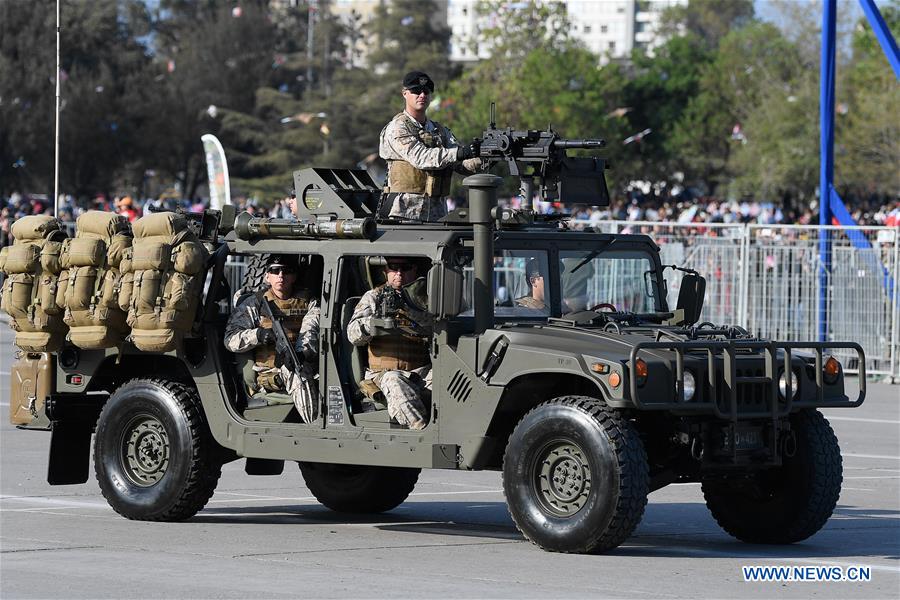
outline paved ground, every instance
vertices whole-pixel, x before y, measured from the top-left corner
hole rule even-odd
[[[722,533],[707,512],[697,485],[672,486],[652,494],[643,520],[635,535],[616,551],[603,556],[573,556],[544,553],[520,537],[505,509],[498,473],[424,472],[412,497],[394,512],[373,518],[341,519],[314,502],[295,468],[278,477],[247,477],[240,462],[227,465],[213,500],[200,514],[186,523],[145,523],[123,520],[107,506],[94,479],[85,485],[50,487],[45,480],[49,434],[14,430],[7,422],[11,335],[3,326],[0,347],[0,598],[248,598],[340,597],[531,598],[588,597],[660,598],[897,598],[900,594],[900,386],[872,385],[867,403],[859,410],[826,411],[841,441],[844,458],[844,487],[836,513],[820,533],[803,543],[785,547],[745,545]],[[742,565],[871,567],[871,582],[799,583],[749,583],[742,580]]]

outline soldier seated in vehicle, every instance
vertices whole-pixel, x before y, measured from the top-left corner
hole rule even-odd
[[[545,279],[537,259],[531,258],[526,264],[525,274],[526,282],[530,291],[529,294],[516,299],[515,302],[516,306],[539,310],[546,309],[545,298]]]
[[[319,307],[314,294],[307,290],[295,289],[298,273],[296,257],[273,255],[269,259],[265,276],[267,288],[247,297],[236,307],[227,324],[224,339],[227,349],[235,353],[254,352],[255,383],[248,382],[251,396],[272,392],[289,394],[303,421],[309,423],[318,417],[318,396],[315,376],[318,364]],[[272,320],[266,316],[263,302],[268,302],[272,314],[281,324],[290,342],[294,343],[297,356],[302,365],[298,372],[293,372],[283,364],[284,358],[276,354],[276,339]]]
[[[432,332],[432,319],[422,308],[422,301],[415,302],[410,296],[408,285],[419,281],[417,264],[407,257],[387,257],[385,267],[386,283],[365,293],[355,308],[347,327],[347,339],[355,346],[368,346],[368,365],[361,387],[368,397],[373,398],[380,392],[386,401],[389,416],[400,424],[416,430],[424,429],[428,420],[428,411],[424,399],[429,396],[432,384],[430,359],[428,345]]]

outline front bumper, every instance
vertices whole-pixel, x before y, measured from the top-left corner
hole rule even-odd
[[[711,415],[734,423],[752,419],[778,419],[804,408],[857,407],[863,403],[866,393],[865,354],[860,344],[845,342],[785,342],[750,340],[701,340],[695,341],[672,341],[640,342],[632,348],[628,363],[630,400],[639,410],[671,411],[683,414]],[[636,363],[642,352],[649,351],[673,351],[675,364],[674,389],[670,388],[664,399],[650,397],[649,390],[641,388],[633,375],[636,371]],[[837,348],[855,349],[859,359],[859,395],[854,401],[844,394],[842,386],[826,385],[823,372],[823,351]],[[790,387],[783,398],[779,392],[779,378],[781,373],[794,371],[798,366],[792,360],[793,350],[810,350],[815,353],[814,376],[804,380],[803,385],[814,385],[813,393],[806,391],[800,399],[793,398]],[[701,376],[695,378],[698,388],[703,385],[704,391],[688,402],[684,396],[685,353],[706,354],[705,367]],[[740,363],[758,362],[761,357],[763,364],[762,373],[748,376],[740,370]],[[742,401],[750,388],[756,391],[756,403],[751,406]]]

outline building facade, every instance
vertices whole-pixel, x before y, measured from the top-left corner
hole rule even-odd
[[[629,57],[633,49],[639,48],[651,54],[664,40],[658,33],[659,18],[664,10],[673,6],[687,4],[687,0],[559,0],[565,4],[570,24],[570,35],[581,42],[600,58],[601,63]],[[490,26],[497,16],[490,14],[478,14],[478,0],[448,0],[447,11],[447,20],[451,33],[450,60],[458,62],[470,62],[490,57],[491,47],[478,35],[481,30]],[[515,9],[516,2],[507,2],[506,9]]]

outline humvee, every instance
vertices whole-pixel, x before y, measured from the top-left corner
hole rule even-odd
[[[48,483],[80,484],[88,479],[92,438],[94,470],[103,494],[114,510],[129,519],[168,521],[188,519],[203,508],[213,494],[224,463],[244,458],[249,475],[280,474],[286,461],[297,463],[310,490],[322,504],[338,512],[383,512],[400,505],[411,492],[422,468],[500,471],[511,517],[523,535],[544,550],[598,553],[621,545],[640,523],[649,493],[672,483],[700,482],[710,512],[726,532],[749,543],[793,543],[815,534],[831,515],[840,492],[842,469],[838,440],[818,408],[860,406],[866,393],[864,371],[856,399],[845,394],[842,366],[828,349],[852,348],[864,367],[863,350],[855,343],[779,342],[757,338],[741,328],[699,323],[706,284],[698,273],[661,264],[659,248],[649,236],[568,230],[562,218],[496,207],[497,176],[481,174],[466,179],[470,203],[438,223],[410,223],[375,217],[380,190],[363,171],[307,168],[295,174],[299,222],[208,211],[197,220],[211,254],[193,332],[171,353],[140,352],[128,344],[105,350],[82,350],[68,343],[56,353],[24,356],[43,384],[30,387],[16,383],[11,404],[30,408],[33,418],[21,428],[51,430]],[[289,397],[275,393],[250,397],[244,379],[248,358],[226,352],[222,335],[236,294],[225,273],[227,257],[246,257],[245,292],[258,289],[266,255],[295,255],[321,304],[318,387],[321,403],[318,420],[302,423]],[[427,427],[416,432],[392,422],[386,409],[364,412],[359,384],[366,367],[366,352],[349,344],[345,329],[360,295],[379,284],[385,257],[404,256],[417,263],[426,295],[406,296],[435,319],[429,349],[434,374]],[[543,280],[542,307],[515,301],[533,291],[525,279],[526,268],[538,269]],[[666,272],[681,276],[677,306],[668,306]]]

